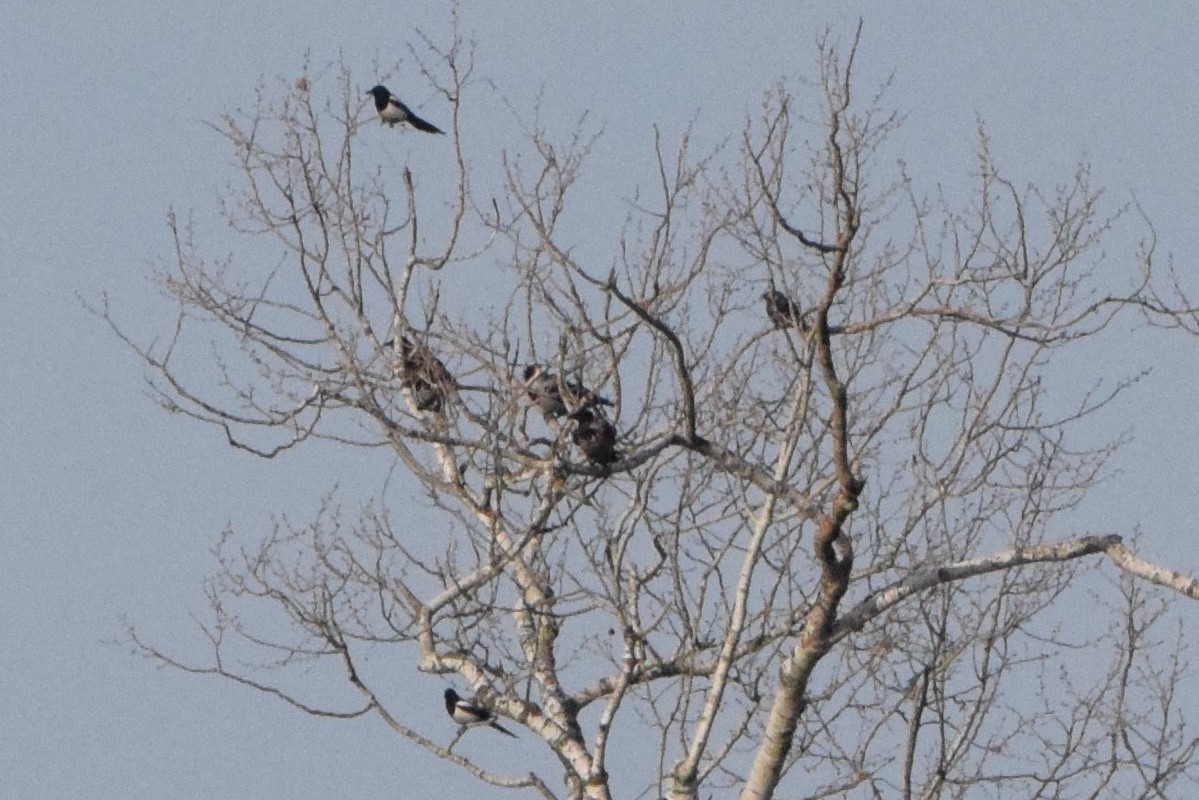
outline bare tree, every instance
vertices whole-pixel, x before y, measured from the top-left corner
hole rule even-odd
[[[503,152],[504,186],[476,186],[470,163],[496,147],[471,138],[469,98],[482,91],[466,41],[412,51],[443,112],[457,180],[427,188],[407,169],[363,158],[363,140],[387,134],[360,96],[373,75],[262,87],[255,106],[216,125],[238,161],[241,182],[225,208],[231,225],[255,245],[254,256],[214,263],[173,216],[175,250],[162,284],[180,309],[168,339],[135,347],[164,406],[220,428],[233,446],[267,457],[315,438],[390,451],[448,523],[444,536],[413,536],[384,500],[355,520],[328,508],[307,526],[281,526],[251,544],[228,533],[211,587],[210,662],[187,663],[132,634],[147,655],[189,671],[220,675],[322,716],[378,715],[399,735],[491,784],[574,798],[627,796],[858,797],[1168,797],[1195,791],[1199,735],[1178,716],[1186,638],[1169,628],[1168,597],[1199,597],[1195,582],[1137,558],[1120,535],[1075,531],[1072,516],[1123,441],[1096,439],[1090,420],[1133,388],[1140,371],[1082,386],[1056,379],[1057,364],[1112,330],[1164,325],[1196,332],[1195,310],[1157,263],[1151,234],[1133,266],[1106,264],[1100,252],[1116,221],[1083,167],[1056,188],[1020,188],[1002,174],[980,132],[974,200],[961,210],[882,156],[901,120],[876,96],[861,102],[853,82],[856,37],[844,48],[821,42],[817,105],[775,88],[738,138],[697,157],[685,131],[656,135],[657,172],[632,203],[625,228],[609,242],[590,231],[580,183],[594,138],[583,125],[564,142],[533,126],[526,142]],[[365,655],[381,649],[473,688],[475,709],[542,741],[566,776],[485,767],[411,726]],[[488,317],[442,300],[441,288],[482,275],[507,296],[506,311]],[[346,704],[331,675],[325,691],[289,689],[289,670],[309,662],[332,663],[360,700]],[[614,744],[628,730],[657,740],[656,755]],[[273,607],[277,624],[243,622],[245,605]],[[1070,610],[1089,604],[1085,626]]]

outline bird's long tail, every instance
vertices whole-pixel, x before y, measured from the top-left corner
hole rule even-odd
[[[415,128],[422,131],[435,134],[444,134],[443,131],[432,124],[422,119],[415,114],[410,113],[408,122]]]
[[[497,722],[493,721],[488,721],[488,725],[502,733],[514,738],[518,738],[516,734],[510,731],[502,726]]]

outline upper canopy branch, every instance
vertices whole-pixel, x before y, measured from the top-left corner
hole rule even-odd
[[[1088,536],[1060,543],[1013,548],[985,557],[968,559],[942,566],[921,569],[872,594],[839,619],[830,638],[836,641],[862,629],[868,622],[912,596],[936,586],[1029,564],[1068,561],[1104,552],[1117,566],[1129,573],[1178,592],[1189,598],[1199,600],[1199,580],[1151,564],[1136,556],[1125,547],[1121,536],[1114,535]]]

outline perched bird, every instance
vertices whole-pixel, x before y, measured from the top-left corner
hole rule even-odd
[[[446,397],[457,385],[452,375],[441,361],[435,357],[430,349],[422,344],[415,344],[405,336],[400,336],[400,359],[394,366],[394,371],[402,387],[408,389],[418,410],[437,412],[441,412]],[[395,339],[386,342],[384,347],[394,347]]]
[[[806,324],[803,319],[798,305],[781,292],[775,289],[764,292],[762,297],[765,301],[767,315],[775,328],[798,327],[801,331],[806,329]]]
[[[568,415],[577,424],[572,434],[572,440],[592,462],[602,465],[608,465],[618,460],[619,456],[616,450],[616,429],[599,411],[584,407]]]
[[[578,383],[562,381],[552,373],[547,372],[539,365],[533,364],[525,367],[522,374],[526,394],[530,401],[537,406],[546,418],[561,417],[573,411],[595,405],[612,405],[612,401],[595,393]]]
[[[444,699],[447,712],[454,721],[465,727],[474,727],[485,725],[495,729],[502,733],[515,738],[515,734],[503,727],[495,721],[493,713],[486,708],[473,704],[459,696],[453,688],[447,688],[444,692]]]
[[[392,127],[398,124],[409,126],[425,132],[442,135],[443,131],[418,116],[384,86],[376,85],[366,93],[373,96],[377,111],[382,122]]]

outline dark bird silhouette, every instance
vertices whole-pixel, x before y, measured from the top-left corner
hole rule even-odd
[[[441,361],[435,357],[430,349],[422,344],[415,344],[405,336],[400,336],[400,358],[393,368],[402,388],[408,389],[418,410],[425,411],[439,412],[443,409],[445,398],[457,385],[452,375]],[[391,340],[383,346],[394,347],[395,340]]]
[[[545,371],[541,366],[535,364],[526,366],[522,373],[526,394],[530,401],[537,406],[546,418],[566,416],[570,412],[595,405],[612,405],[612,401],[599,395],[576,382],[563,381],[553,374]]]
[[[515,738],[515,734],[503,727],[495,721],[493,713],[488,709],[474,704],[460,697],[453,688],[447,688],[444,692],[444,699],[447,712],[454,721],[465,727],[476,727],[485,725],[495,729],[502,733]]]
[[[761,295],[765,302],[767,315],[775,328],[798,327],[801,331],[807,328],[800,312],[799,306],[778,290],[772,289]]]
[[[419,117],[406,105],[382,85],[376,85],[366,93],[373,96],[376,109],[382,122],[392,127],[398,124],[409,126],[425,132],[436,134],[445,133],[435,126]]]
[[[585,454],[592,461],[601,465],[608,465],[618,460],[619,456],[615,448],[616,438],[616,429],[602,414],[598,409],[584,407],[570,414],[569,418],[575,421],[576,426],[572,434],[572,440]]]

